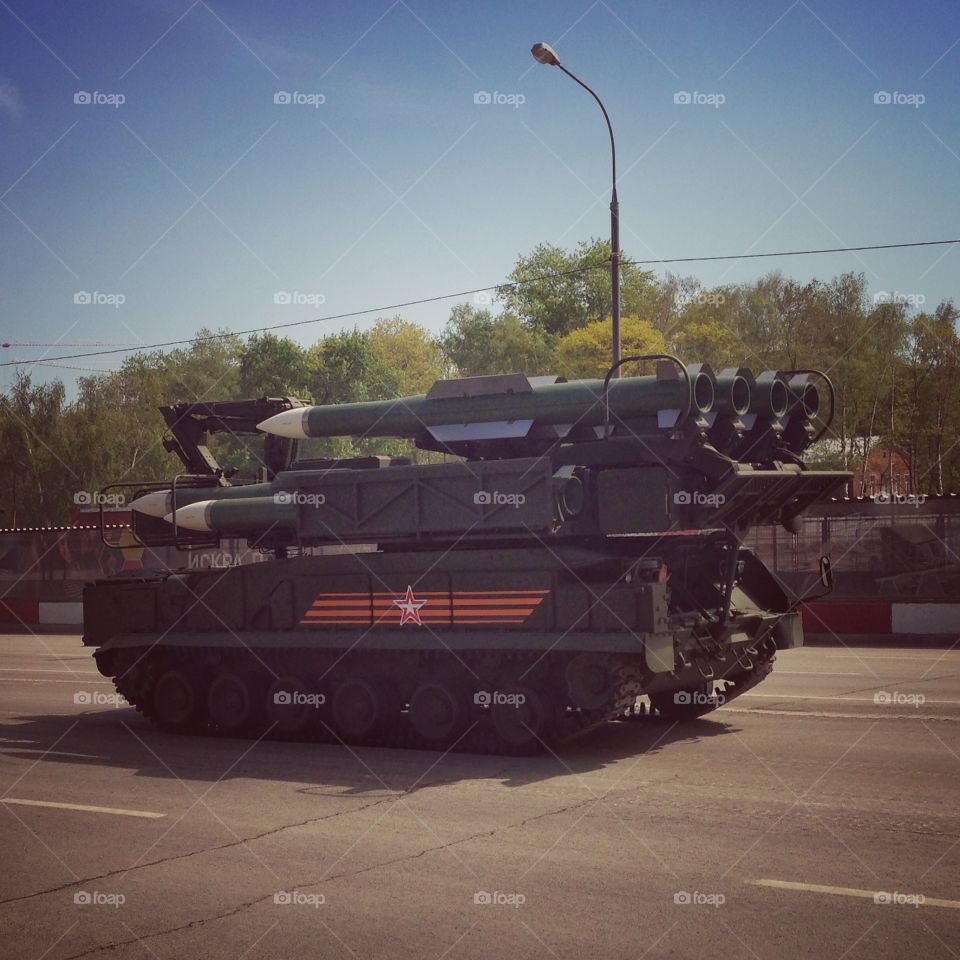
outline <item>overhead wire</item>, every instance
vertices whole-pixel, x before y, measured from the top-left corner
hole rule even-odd
[[[500,291],[607,267],[609,259],[599,263],[582,265],[578,267],[515,281],[493,284],[461,291],[308,319],[188,338],[41,358],[4,361],[0,367],[49,363],[123,353],[144,352],[287,329],[336,320],[349,319],[376,313],[383,313],[493,291]],[[631,266],[648,266],[669,264],[801,256],[937,246],[960,243],[959,239],[937,240],[784,251],[622,261]]]

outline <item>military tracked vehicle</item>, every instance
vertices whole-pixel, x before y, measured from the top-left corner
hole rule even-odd
[[[511,754],[532,753],[608,721],[632,717],[679,721],[696,718],[752,688],[770,673],[777,652],[803,643],[797,603],[742,540],[755,525],[780,524],[793,532],[801,512],[845,484],[848,473],[808,470],[801,457],[832,417],[833,390],[827,377],[814,371],[713,370],[661,355],[639,358],[653,374],[590,380],[512,375],[441,380],[424,396],[320,407],[292,397],[162,407],[172,435],[165,443],[184,466],[169,482],[113,485],[133,490],[133,532],[140,543],[192,550],[217,546],[223,537],[244,537],[267,561],[223,569],[152,571],[97,581],[84,589],[84,636],[100,671],[135,708],[168,731]],[[260,481],[239,483],[220,467],[205,444],[208,432],[266,433]],[[307,437],[400,437],[414,441],[410,457],[305,458],[299,454]]]

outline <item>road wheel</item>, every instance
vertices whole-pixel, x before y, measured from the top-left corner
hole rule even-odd
[[[269,687],[265,700],[267,722],[273,734],[278,737],[292,737],[302,732],[316,720],[321,698],[316,694],[312,694],[306,683],[296,676],[283,676],[274,681]]]
[[[566,666],[565,675],[568,696],[571,702],[582,709],[591,710],[599,710],[609,706],[612,702],[619,683],[619,666],[616,660],[609,656],[581,653],[572,659]]]
[[[372,738],[384,731],[396,718],[393,699],[388,693],[384,684],[361,678],[347,678],[337,686],[331,701],[331,718],[336,732],[345,740],[352,742]]]
[[[513,751],[521,753],[537,752],[553,737],[556,724],[556,707],[547,693],[534,683],[520,682],[502,683],[491,696],[490,717],[494,728],[500,740]]]
[[[161,674],[153,688],[152,697],[152,713],[158,724],[171,732],[186,732],[198,729],[202,722],[204,701],[201,694],[200,685],[195,677],[188,672],[178,669],[169,669]]]
[[[257,725],[260,702],[252,677],[230,672],[219,675],[210,686],[207,698],[207,708],[209,717],[218,732],[225,736],[238,736],[248,733]]]
[[[437,680],[428,680],[418,685],[410,698],[409,713],[411,725],[420,737],[434,745],[452,744],[460,738],[469,725],[471,716],[473,700],[466,687],[456,683],[447,683]]]

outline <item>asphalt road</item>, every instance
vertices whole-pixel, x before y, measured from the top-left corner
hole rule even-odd
[[[774,675],[754,692],[698,722],[684,725],[610,724],[551,756],[517,759],[169,736],[152,728],[132,710],[104,700],[112,692],[75,636],[0,636],[0,957],[31,958],[431,958],[814,958],[826,960],[960,957],[960,649],[810,648],[780,654]]]

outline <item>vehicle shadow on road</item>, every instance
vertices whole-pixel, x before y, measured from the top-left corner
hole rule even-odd
[[[255,741],[202,735],[188,736],[170,734],[153,727],[129,707],[74,715],[36,715],[0,722],[0,756],[44,764],[60,763],[130,769],[138,776],[208,782],[249,777],[295,783],[302,792],[314,794],[359,795],[416,791],[427,786],[480,779],[498,780],[506,787],[522,786],[564,776],[592,773],[626,758],[655,758],[657,754],[691,748],[704,739],[738,731],[730,720],[704,718],[683,723],[668,723],[645,720],[607,723],[571,741],[532,756],[517,757],[307,742]]]

